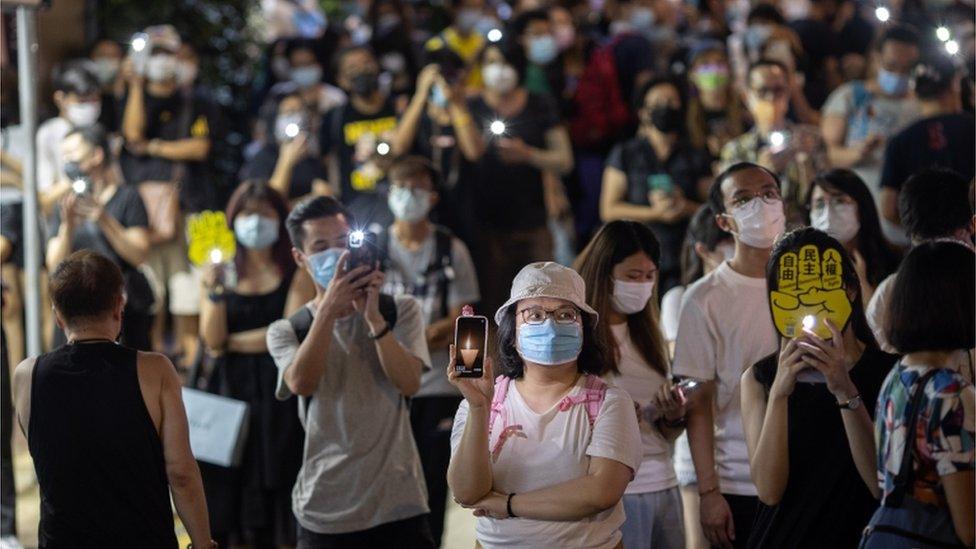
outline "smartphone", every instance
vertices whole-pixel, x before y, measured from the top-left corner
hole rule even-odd
[[[649,191],[659,191],[667,193],[672,193],[675,187],[674,182],[670,175],[665,173],[659,173],[648,176],[647,183]]]
[[[455,335],[454,342],[456,357],[455,369],[459,377],[470,378],[481,378],[484,373],[484,360],[487,349],[488,321],[485,316],[474,315],[472,316],[459,316],[455,322]]]
[[[151,54],[152,46],[149,35],[141,32],[133,35],[130,44],[129,56],[131,57],[133,64],[133,68],[136,73],[140,75],[145,75],[149,58]]]
[[[360,266],[365,265],[374,268],[378,259],[378,251],[375,233],[368,231],[361,231],[357,230],[350,233],[348,239],[349,258],[347,266],[347,270],[352,270]]]
[[[701,387],[703,382],[693,378],[684,378],[675,381],[675,387],[680,389],[685,396],[687,396]]]

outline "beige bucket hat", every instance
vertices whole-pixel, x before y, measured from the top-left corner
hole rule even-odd
[[[513,281],[509,299],[497,310],[494,317],[496,324],[500,324],[506,309],[512,304],[524,299],[543,297],[563,299],[571,302],[583,311],[591,316],[595,325],[600,317],[597,312],[586,303],[585,282],[577,272],[570,268],[554,262],[536,262],[523,267]]]

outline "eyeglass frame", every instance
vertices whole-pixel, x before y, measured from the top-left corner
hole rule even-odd
[[[573,305],[564,305],[552,310],[548,310],[540,306],[532,306],[516,311],[516,316],[520,316],[524,324],[535,325],[540,325],[550,318],[557,324],[564,325],[576,324],[582,319],[582,313],[579,308]],[[531,322],[526,319],[525,313],[534,311],[542,311],[545,316],[539,322]],[[572,311],[574,317],[571,321],[563,322],[559,321],[555,315],[561,311]]]

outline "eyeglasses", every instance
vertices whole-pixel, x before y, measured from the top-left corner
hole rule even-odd
[[[769,205],[782,200],[780,193],[778,189],[766,189],[759,192],[739,195],[732,199],[731,206],[734,209],[745,205],[754,199],[759,198]]]
[[[825,199],[821,198],[814,201],[811,208],[812,211],[820,211],[829,206],[832,207],[837,207],[843,205],[848,205],[856,203],[853,199],[847,196],[833,196]]]
[[[580,313],[575,307],[569,306],[565,306],[551,311],[547,311],[541,307],[531,307],[518,311],[524,323],[534,325],[542,324],[546,319],[550,317],[558,324],[575,324],[579,319]]]

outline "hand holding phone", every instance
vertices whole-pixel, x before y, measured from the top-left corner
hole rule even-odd
[[[351,270],[361,266],[367,266],[373,269],[375,268],[379,257],[376,241],[376,236],[373,232],[356,230],[350,233],[348,239],[349,258],[348,263],[348,269]]]

